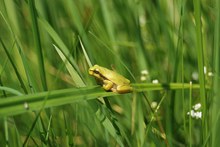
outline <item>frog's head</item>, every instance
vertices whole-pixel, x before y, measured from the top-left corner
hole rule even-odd
[[[102,73],[100,67],[101,66],[95,65],[91,67],[90,66],[89,73],[89,74],[97,78],[98,79],[102,79],[103,77],[102,78]]]

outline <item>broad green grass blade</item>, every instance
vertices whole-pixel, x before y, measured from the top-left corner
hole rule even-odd
[[[23,95],[0,100],[0,116],[14,115],[23,113],[35,110],[39,110],[43,107],[41,107],[44,102],[45,98],[48,99],[46,100],[44,108],[46,108],[54,106],[58,106],[70,103],[73,103],[86,100],[94,99],[98,97],[102,97],[118,95],[115,93],[107,92],[107,93],[101,89],[97,87],[90,87],[86,88],[80,88],[66,89],[47,92],[38,93],[38,94]],[[141,91],[141,92],[146,89],[155,90],[160,90],[167,89],[168,91],[167,87],[171,90],[178,89],[183,89],[182,84],[179,84],[179,88],[177,85],[175,88],[175,84],[171,84],[171,86],[167,86],[166,85],[164,89],[164,86],[160,84],[147,84],[143,85],[139,84],[139,88],[136,87],[137,91]],[[13,90],[6,88],[0,87],[4,90],[8,90],[14,93],[19,94],[21,94]],[[192,88],[199,88],[198,84],[194,86],[192,84]],[[191,86],[186,84],[185,88],[187,89]]]
[[[105,96],[116,95],[113,93],[107,93],[101,90],[95,94],[93,90],[99,90],[96,88],[84,88],[80,89],[67,89],[41,93],[28,95],[21,96],[8,98],[6,99],[2,99],[2,101],[0,101],[0,107],[1,107],[0,111],[0,115],[1,117],[10,115],[14,115],[23,113],[28,112],[39,110],[41,109],[44,102],[45,98],[47,98],[44,108],[48,108],[49,107],[62,105],[70,103],[82,101],[92,99],[94,99],[100,96]]]
[[[201,17],[201,4],[200,0],[195,0],[193,1],[194,3],[195,18],[196,26],[196,44],[198,60],[199,77],[200,87],[200,92],[202,108],[202,116],[203,114],[202,121],[202,126],[203,132],[202,130],[203,136],[203,141],[205,141],[207,136],[208,128],[208,121],[207,116],[208,118],[207,111],[207,100],[206,95],[205,84],[204,67],[204,55],[202,39],[202,34]]]
[[[44,91],[47,91],[48,88],[47,87],[46,77],[45,70],[43,54],[41,44],[40,37],[39,28],[37,20],[37,14],[35,6],[35,0],[28,0],[29,7],[32,21],[33,38],[34,38],[36,52],[37,52],[39,68],[38,67],[41,79],[42,86]]]
[[[215,71],[214,75],[213,90],[213,96],[212,117],[213,115],[211,124],[212,128],[211,137],[212,147],[215,147],[219,145],[220,144],[220,140],[218,138],[220,135],[220,113],[219,109],[220,101],[220,89],[219,91],[220,83],[220,52],[219,48],[220,42],[219,44],[220,38],[220,33],[219,35],[220,29],[220,1],[218,0],[216,0],[215,11],[216,17],[214,42],[214,56],[213,60],[214,66],[213,65],[214,69],[213,71]]]

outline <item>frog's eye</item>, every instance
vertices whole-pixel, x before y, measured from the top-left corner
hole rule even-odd
[[[94,73],[99,74],[100,73],[98,69],[96,69],[95,68]]]

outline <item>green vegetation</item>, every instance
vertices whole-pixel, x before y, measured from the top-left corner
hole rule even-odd
[[[0,119],[0,138],[1,146],[120,146],[210,146],[215,147],[220,144],[218,137],[220,133],[220,92],[219,88],[220,84],[220,55],[219,48],[220,36],[220,2],[216,0],[171,1],[167,0],[160,1],[146,0],[65,0],[61,1],[25,0],[0,0]],[[130,93],[122,94],[104,91],[88,73],[88,68],[96,64],[116,71],[130,80],[134,91]]]

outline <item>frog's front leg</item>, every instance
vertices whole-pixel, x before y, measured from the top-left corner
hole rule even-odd
[[[103,80],[103,88],[107,91],[111,90],[113,87],[114,83],[108,80]]]
[[[129,85],[119,85],[121,86],[117,86],[117,92],[121,94],[126,93],[132,92],[133,90],[133,88]]]

